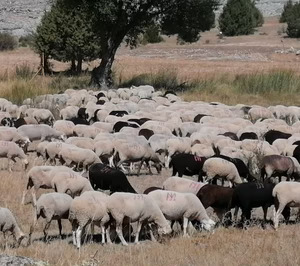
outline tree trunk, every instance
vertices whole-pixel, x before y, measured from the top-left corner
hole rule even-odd
[[[72,59],[71,62],[71,72],[75,72],[76,70],[76,63],[75,59]]]
[[[116,52],[123,39],[124,38],[120,38],[117,40],[113,40],[109,39],[106,45],[102,47],[102,55],[101,62],[99,66],[93,69],[91,79],[90,85],[99,87],[102,89],[108,89],[113,83],[112,72],[111,68],[114,61]]]
[[[77,62],[77,66],[76,70],[79,75],[82,71],[82,61],[83,61],[81,57],[78,57]]]

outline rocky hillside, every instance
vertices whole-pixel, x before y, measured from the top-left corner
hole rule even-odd
[[[0,31],[8,31],[14,34],[19,36],[24,35],[34,30],[39,22],[42,15],[45,10],[49,9],[49,0],[0,0]],[[259,0],[257,6],[262,11],[265,16],[271,16],[278,15],[281,13],[284,3],[288,0]],[[222,4],[226,2],[226,0],[221,0]]]

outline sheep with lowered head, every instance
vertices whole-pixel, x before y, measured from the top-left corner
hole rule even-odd
[[[183,236],[187,236],[187,227],[189,222],[195,220],[201,222],[205,230],[211,231],[215,225],[215,222],[209,218],[204,207],[201,202],[195,194],[189,193],[183,193],[171,191],[163,190],[155,190],[148,194],[158,205],[167,220],[176,221],[183,218]]]
[[[70,207],[69,216],[69,221],[71,222],[72,226],[73,244],[79,249],[81,245],[81,235],[85,232],[88,225],[91,224],[92,226],[96,225],[101,228],[102,236],[102,244],[105,244],[105,231],[107,224],[110,220],[109,213],[108,215],[106,203],[108,196],[104,193],[96,191],[89,191],[84,193],[80,196],[75,198],[72,202]],[[107,234],[107,242],[111,243],[108,229]]]
[[[203,176],[207,176],[207,181],[211,180],[214,178],[219,177],[224,179],[234,184],[238,184],[242,183],[242,180],[235,165],[232,163],[224,159],[213,157],[215,158],[210,158],[205,161],[203,165],[202,172]]]
[[[34,216],[33,223],[30,228],[29,239],[28,243],[31,243],[31,237],[39,218],[42,217],[46,219],[46,223],[44,229],[43,228],[44,236],[45,240],[47,240],[47,231],[50,226],[52,220],[58,220],[59,235],[62,236],[62,230],[61,219],[68,219],[69,211],[73,198],[67,194],[54,192],[50,193],[42,194],[34,206]]]
[[[143,224],[155,223],[158,227],[158,234],[169,234],[172,230],[169,223],[164,216],[156,202],[149,195],[137,194],[121,192],[116,192],[109,197],[107,201],[107,209],[108,211],[116,222],[116,232],[121,241],[123,245],[128,245],[123,236],[122,228],[123,224],[125,218],[129,218],[130,222],[137,222],[137,229],[135,239],[135,243],[138,244],[139,240],[139,234]]]
[[[0,230],[3,232],[5,241],[6,241],[6,234],[8,231],[12,233],[14,239],[18,246],[20,245],[22,240],[25,236],[25,235],[20,228],[14,216],[10,210],[6,208],[0,208]]]
[[[12,168],[11,161],[16,162],[15,158],[18,158],[23,161],[22,162],[25,169],[26,170],[28,163],[27,157],[24,152],[16,143],[8,141],[0,141],[0,158],[8,158],[9,160],[9,167],[8,165],[9,172],[12,172]]]

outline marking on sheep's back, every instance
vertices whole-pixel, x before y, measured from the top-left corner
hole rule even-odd
[[[133,199],[136,200],[143,200],[144,199],[144,195],[138,194],[136,195],[135,195]]]
[[[201,162],[202,160],[202,158],[196,155],[194,155],[194,160],[198,162]]]
[[[169,201],[175,201],[176,199],[176,193],[167,193],[166,200]]]

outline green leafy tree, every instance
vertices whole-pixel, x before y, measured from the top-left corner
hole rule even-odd
[[[281,15],[280,20],[279,19],[280,23],[282,23],[287,22],[287,18],[289,15],[290,10],[293,8],[293,2],[292,0],[288,0],[284,6],[283,11]]]
[[[100,41],[101,53],[99,57],[101,60],[100,65],[92,71],[92,77],[91,82],[96,85],[104,88],[112,84],[112,73],[111,69],[114,61],[116,52],[123,41],[125,40],[127,44],[133,47],[137,45],[139,35],[145,32],[149,25],[155,24],[167,34],[178,34],[179,37],[188,42],[196,42],[200,37],[199,33],[212,27],[214,23],[214,11],[217,7],[219,0],[62,0],[69,5],[69,9],[84,8],[92,22],[93,30]]]
[[[222,32],[225,36],[231,36],[246,35],[253,34],[256,27],[263,25],[263,17],[259,9],[255,6],[255,2],[251,0],[228,0],[227,4],[225,5],[222,13],[219,18],[219,27]]]
[[[287,17],[286,16],[287,24],[287,35],[292,38],[300,38],[300,2],[294,4],[289,11]]]
[[[3,32],[5,33],[0,33],[0,51],[11,50],[15,49],[17,46],[17,40],[11,34],[7,33]]]
[[[71,61],[71,70],[73,71],[82,72],[82,62],[85,60],[89,61],[98,58],[100,53],[99,40],[97,40],[96,36],[92,31],[91,24],[84,11],[79,8],[75,9],[69,9],[64,5],[62,1],[58,1],[53,4],[50,11],[45,13],[37,30],[35,37],[34,44],[35,49],[44,57],[43,59],[45,63],[47,71],[47,61],[49,57],[59,61]]]

